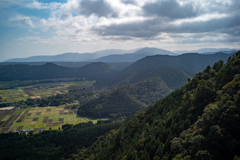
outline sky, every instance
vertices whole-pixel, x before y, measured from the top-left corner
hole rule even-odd
[[[194,50],[202,48],[240,48],[240,0],[55,0],[0,0],[0,62],[12,58],[21,58],[38,55],[54,55],[69,52],[76,52],[80,53],[89,52],[93,52],[105,49],[132,49],[144,47],[154,47],[164,49],[171,51],[178,50]]]

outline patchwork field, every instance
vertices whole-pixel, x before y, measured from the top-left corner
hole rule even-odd
[[[17,102],[22,100],[24,101],[28,99],[28,98],[32,98],[33,99],[46,97],[58,94],[61,94],[68,93],[69,88],[70,89],[79,88],[90,87],[93,85],[94,81],[77,81],[73,82],[61,82],[42,84],[30,86],[21,87],[15,88],[17,89],[0,90],[0,97],[2,98],[0,102],[1,103],[8,103]]]
[[[77,117],[74,110],[64,109],[64,106],[59,106],[57,107],[34,107],[25,109],[21,109],[13,111],[9,110],[0,110],[0,132],[19,131],[20,131],[24,129],[33,129],[35,133],[40,132],[38,131],[42,129],[49,130],[50,128],[53,130],[58,130],[62,125],[67,124],[76,124],[84,122],[92,121],[93,123],[97,123],[97,119],[95,119],[95,120],[82,117]]]

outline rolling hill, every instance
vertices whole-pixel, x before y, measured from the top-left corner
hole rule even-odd
[[[158,100],[161,99],[171,92],[167,86],[164,81],[159,78],[155,77],[154,78],[150,78],[131,85],[127,85],[122,87],[117,88],[98,98],[85,103],[79,108],[78,113],[81,116],[87,116],[96,118],[105,117],[115,117],[130,116],[135,114],[139,110],[144,110],[147,106],[152,104]]]
[[[129,84],[133,84],[151,77],[158,77],[164,81],[171,91],[172,90],[179,88],[187,82],[187,79],[193,77],[195,73],[193,72],[187,72],[176,68],[170,67],[151,67],[143,69],[130,74],[122,76],[116,76],[116,78],[107,79],[107,80],[99,82],[98,83],[97,85],[100,87],[116,88],[117,87]]]
[[[6,65],[0,66],[0,80],[4,81],[21,80],[45,79],[64,78],[79,78],[96,79],[94,80],[100,79],[106,76],[115,72],[116,72],[114,68],[111,66],[101,62],[95,62],[78,68],[70,68],[59,66],[55,64],[49,63],[47,63],[43,65],[33,66],[21,64],[11,65]]]
[[[88,64],[93,63],[91,62],[0,62],[0,65],[14,65],[18,64],[35,65],[43,65],[47,63],[52,63],[57,65],[60,66],[72,68],[76,68],[81,67]],[[129,66],[129,65],[133,63],[131,62],[106,62],[106,64],[108,64],[115,68],[115,69],[119,71],[124,69]]]
[[[222,60],[226,62],[230,55],[228,54],[221,53],[217,53],[212,55],[204,55],[196,53],[186,53],[188,54],[184,54],[176,56],[162,55],[148,56],[134,63],[120,72],[120,75],[125,75],[130,74],[142,69],[150,67],[161,67],[165,66],[174,67],[183,70],[188,71],[199,72],[205,68],[209,65],[213,65],[216,61]]]

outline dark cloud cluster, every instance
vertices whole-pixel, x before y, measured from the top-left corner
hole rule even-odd
[[[94,14],[100,17],[117,17],[118,15],[119,14],[115,11],[114,10],[111,5],[104,0],[94,0],[96,1],[90,0],[83,0],[80,2],[81,7],[79,12],[84,15],[89,16],[92,14]]]
[[[158,1],[154,3],[148,3],[141,7],[145,17],[151,17],[153,18],[143,21],[130,22],[119,24],[113,24],[105,26],[97,27],[93,27],[92,30],[96,32],[102,36],[117,36],[126,38],[127,37],[132,37],[147,39],[153,39],[162,33],[173,33],[177,34],[182,33],[196,33],[196,34],[213,32],[216,33],[223,33],[228,35],[232,37],[240,37],[240,17],[239,10],[235,5],[240,5],[240,1],[232,0],[231,3],[225,5],[219,5],[217,2],[212,4],[209,8],[205,8],[202,10],[193,6],[191,3],[181,5],[175,0],[170,0],[166,1]],[[230,42],[239,40],[239,38],[228,38]],[[197,17],[200,19],[193,19]]]
[[[169,0],[167,1],[160,1],[153,3],[148,3],[143,6],[143,11],[148,15],[157,15],[163,17],[167,17],[171,19],[185,18],[190,17],[196,16],[196,12],[194,10],[192,5],[191,4],[187,4],[182,6],[175,0]]]

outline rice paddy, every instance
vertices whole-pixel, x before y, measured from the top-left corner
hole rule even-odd
[[[41,130],[56,130],[61,129],[62,125],[67,124],[77,124],[85,122],[92,121],[93,123],[97,123],[97,119],[90,119],[83,117],[78,117],[75,112],[75,110],[72,110],[64,108],[64,106],[59,106],[55,107],[34,107],[25,109],[11,110],[0,110],[0,132],[20,131],[24,129],[31,129],[36,133],[37,133]],[[100,119],[103,120],[105,119]]]

